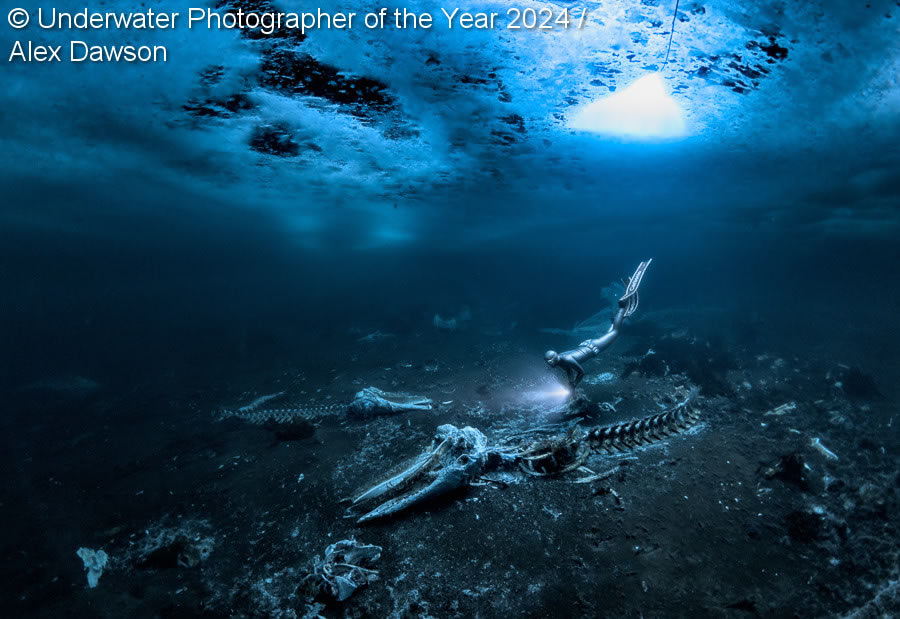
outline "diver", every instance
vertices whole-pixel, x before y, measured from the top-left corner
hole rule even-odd
[[[612,320],[611,326],[605,334],[598,338],[586,340],[575,349],[560,353],[550,350],[545,353],[545,360],[550,367],[561,367],[565,370],[570,385],[574,390],[585,375],[581,363],[594,357],[602,351],[609,347],[618,335],[625,318],[634,313],[638,306],[638,290],[643,276],[652,259],[640,263],[631,278],[624,280],[625,292],[618,302],[618,308]]]

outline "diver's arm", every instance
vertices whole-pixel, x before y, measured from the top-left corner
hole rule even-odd
[[[584,371],[580,364],[575,360],[570,358],[565,366],[566,374],[572,388],[576,387],[584,377]]]

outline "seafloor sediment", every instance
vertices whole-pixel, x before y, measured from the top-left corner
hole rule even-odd
[[[413,337],[350,338],[344,360],[319,358],[315,364],[213,378],[191,390],[162,375],[128,392],[29,388],[12,395],[4,432],[16,439],[5,459],[3,605],[18,616],[151,617],[432,616],[436,617],[581,616],[878,616],[897,612],[898,472],[896,466],[895,393],[876,369],[851,367],[836,353],[803,356],[691,332],[634,327],[610,353],[590,364],[582,393],[591,401],[615,406],[581,421],[587,427],[656,413],[693,388],[701,421],[687,432],[629,452],[591,457],[590,469],[616,473],[593,483],[574,485],[572,474],[538,479],[513,470],[391,518],[359,526],[346,500],[406,466],[427,447],[438,425],[476,426],[492,441],[553,420],[555,380],[540,363],[548,336],[510,332],[485,335],[470,324],[454,332],[425,330]],[[314,561],[331,543],[350,538],[382,548],[375,578],[341,602],[309,584]],[[345,405],[365,386],[424,395],[434,402],[433,410],[363,418],[348,416]],[[89,588],[76,549],[103,549],[110,558],[96,588]],[[253,409],[289,409],[289,422],[222,415],[273,393]]]

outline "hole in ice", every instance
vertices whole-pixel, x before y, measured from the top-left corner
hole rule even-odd
[[[669,95],[659,73],[653,73],[637,80],[626,88],[601,98],[584,106],[570,119],[569,126],[574,129],[604,134],[643,139],[671,139],[685,136],[687,132],[683,112],[679,104]]]

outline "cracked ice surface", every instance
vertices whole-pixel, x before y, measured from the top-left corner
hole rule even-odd
[[[645,204],[666,198],[674,209],[681,197],[671,195],[673,183],[705,171],[684,204],[732,202],[762,207],[781,193],[788,175],[797,198],[814,202],[836,178],[849,179],[859,194],[861,229],[889,217],[889,183],[897,165],[896,156],[870,160],[878,144],[896,143],[900,95],[895,79],[900,63],[896,3],[885,1],[859,6],[833,1],[681,2],[669,63],[661,72],[666,86],[685,113],[690,137],[678,143],[645,149],[568,130],[567,121],[582,106],[661,68],[675,4],[661,0],[566,3],[528,2],[532,8],[588,8],[585,28],[547,31],[507,31],[506,2],[460,2],[460,9],[500,13],[495,30],[446,29],[437,3],[408,0],[403,7],[436,15],[432,30],[328,30],[264,39],[205,29],[129,33],[136,41],[167,44],[171,60],[163,66],[92,66],[78,73],[67,67],[12,66],[2,103],[11,115],[35,119],[10,128],[3,140],[4,166],[14,176],[78,185],[82,178],[149,182],[153,192],[178,193],[189,203],[223,202],[272,209],[305,244],[325,246],[336,229],[362,249],[445,237],[439,233],[477,216],[480,225],[466,227],[465,235],[475,242],[513,233],[516,224],[497,226],[481,214],[480,202],[459,206],[459,194],[500,192],[532,196],[527,204],[508,199],[492,205],[494,213],[514,210],[552,219],[540,202],[570,203],[602,188],[610,209],[630,202],[637,187]],[[315,10],[312,1],[224,0],[220,5],[255,10]],[[840,225],[855,215],[829,206],[816,216],[824,227]],[[31,225],[52,225],[52,214],[24,209],[9,216]],[[401,202],[417,207],[393,212],[389,223],[380,214]],[[115,32],[96,32],[97,43],[117,42]],[[140,3],[118,2],[116,10],[140,10]],[[162,1],[156,10],[179,10],[181,3]],[[366,1],[351,8],[361,14],[377,5]],[[61,1],[60,10],[77,10],[76,3]],[[60,114],[55,101],[66,101],[66,115]],[[66,35],[47,31],[48,40]]]

